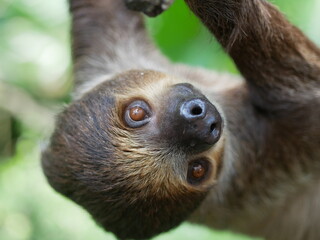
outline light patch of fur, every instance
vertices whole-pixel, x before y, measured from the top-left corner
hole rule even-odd
[[[203,92],[211,94],[217,92],[224,92],[234,88],[238,87],[244,83],[244,79],[239,76],[226,73],[221,73],[199,67],[192,67],[180,64],[175,66],[173,74],[178,77],[183,78],[187,82],[194,85]]]
[[[314,179],[309,175],[305,175],[304,179],[301,179],[302,183],[299,191],[286,197],[282,204],[272,210],[268,218],[255,226],[257,232],[262,232],[266,239],[278,240],[289,239],[295,240],[308,239],[312,240],[317,238],[320,234],[320,230],[318,226],[320,219],[320,206],[319,202],[320,196],[320,186],[319,188],[320,180],[318,179]]]
[[[198,67],[192,67],[181,64],[172,64],[149,42],[145,40],[145,32],[139,32],[135,33],[135,37],[127,37],[127,33],[111,29],[108,30],[113,38],[117,39],[117,48],[112,44],[113,40],[106,37],[100,39],[97,45],[102,46],[97,49],[102,49],[101,52],[88,55],[78,60],[75,64],[75,80],[76,86],[74,95],[76,100],[95,87],[99,84],[110,79],[114,76],[126,71],[133,69],[152,70],[164,73],[177,78],[179,83],[188,82],[203,90],[210,92],[218,92],[225,91],[238,85],[244,82],[241,77],[225,73],[218,73]],[[133,26],[137,23],[133,20],[130,24]],[[141,42],[146,42],[145,44],[141,44]]]
[[[168,82],[164,85],[169,86],[170,84],[183,83],[188,83],[192,84],[201,91],[206,94],[211,95],[212,93],[223,92],[236,88],[244,84],[244,79],[238,76],[225,73],[219,73],[201,68],[196,67],[192,67],[180,64],[175,66],[171,69],[168,69],[156,67],[153,67],[158,65],[149,61],[149,67],[141,68],[142,75],[145,70],[149,70],[160,71],[164,73],[168,73]],[[103,74],[96,76],[91,80],[85,81],[76,88],[73,95],[73,99],[78,99],[91,90],[100,84],[111,79],[116,75],[121,73],[124,71],[122,69],[116,70],[116,67],[114,73],[110,74]],[[154,91],[158,91],[159,85],[163,83],[159,81],[153,85],[149,85],[150,90]],[[142,65],[147,65],[142,61],[148,61],[144,58],[140,59]],[[147,94],[150,92],[145,89],[143,94]],[[127,70],[133,69],[129,67],[125,69]]]
[[[309,64],[316,66],[320,68],[320,56],[312,50],[311,51],[309,47],[304,44],[299,44],[297,47],[301,55],[307,60]]]
[[[160,72],[152,71],[138,70],[139,77],[138,82],[139,82],[135,87],[134,91],[131,89],[123,89],[122,94],[117,94],[117,98],[120,103],[134,99],[143,99],[147,101],[151,106],[157,108],[156,105],[169,87],[178,82],[176,79]]]
[[[94,80],[104,75],[116,75],[132,69],[150,69],[165,72],[165,66],[167,66],[169,62],[149,41],[146,41],[146,35],[145,31],[137,32],[133,33],[135,37],[128,36],[129,33],[125,31],[121,31],[117,28],[113,29],[112,26],[108,30],[108,35],[101,37],[98,41],[97,39],[95,48],[100,52],[96,51],[78,60],[75,64],[76,85],[80,85],[86,82]],[[138,19],[134,18],[131,22],[128,23],[128,29],[135,29]]]
[[[111,77],[114,75],[110,75],[106,74],[106,75],[99,76],[90,81],[85,82],[78,87],[74,92],[72,95],[74,100],[78,100],[79,99],[88,92],[95,88],[95,87],[108,80],[112,78]]]

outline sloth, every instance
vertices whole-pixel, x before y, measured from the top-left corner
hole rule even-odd
[[[185,220],[215,229],[225,229],[253,236],[276,240],[320,239],[320,121],[320,51],[301,31],[287,21],[275,6],[264,0],[184,0],[190,9],[203,23],[232,58],[242,76],[238,76],[172,63],[158,51],[148,37],[140,11],[154,17],[167,9],[173,1],[166,0],[69,0],[72,22],[73,50],[75,85],[72,102],[57,116],[55,129],[42,156],[42,166],[49,183],[55,190],[71,199],[89,212],[97,223],[120,239],[147,239],[176,227]]]

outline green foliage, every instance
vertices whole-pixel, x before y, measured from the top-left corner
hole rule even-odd
[[[192,65],[205,67],[215,69],[221,71],[237,72],[236,68],[230,58],[225,53],[217,42],[207,30],[201,25],[197,19],[189,10],[183,1],[176,1],[171,8],[170,11],[165,12],[160,18],[149,19],[148,24],[151,34],[165,55],[175,62],[183,62]]]
[[[40,102],[49,102],[58,103],[67,97],[71,85],[70,76],[69,23],[66,0],[45,1],[40,0],[2,0],[0,11],[0,81],[9,83],[23,89],[31,94]],[[19,126],[20,134],[16,153],[12,158],[0,160],[0,240],[82,240],[88,239],[103,240],[111,240],[116,239],[110,234],[106,233],[97,226],[86,212],[76,205],[53,191],[46,181],[42,173],[39,160],[40,152],[39,142],[43,142],[42,137],[31,128],[26,128],[21,122]],[[148,20],[148,26],[153,37],[164,53],[174,62],[180,61],[188,64],[207,67],[222,71],[237,72],[233,63],[220,47],[212,36],[201,26],[196,18],[189,11],[181,0],[177,0],[170,10],[159,18]],[[317,24],[320,19],[320,1],[314,0],[297,1],[287,0],[278,0],[274,1],[287,15],[292,21],[300,27],[316,42],[320,44],[320,29]],[[189,240],[200,239],[239,240],[248,238],[225,232],[221,233],[184,223],[181,227],[155,238],[155,240],[175,240],[180,239]]]
[[[67,81],[70,63],[68,38],[69,39],[67,6],[63,0],[52,1],[30,0],[2,0],[0,12],[0,30],[1,34],[0,41],[0,80],[16,85],[25,89],[41,100],[48,99],[57,99],[63,97],[67,94],[68,86],[69,81]]]

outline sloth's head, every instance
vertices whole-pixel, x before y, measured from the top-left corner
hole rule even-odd
[[[189,84],[179,83],[160,73],[148,71],[130,71],[99,85],[74,102],[59,115],[56,128],[49,145],[43,154],[42,161],[45,173],[51,185],[57,190],[88,210],[98,223],[121,239],[144,239],[168,230],[182,222],[201,202],[216,180],[223,150],[222,119],[215,106],[198,90]]]

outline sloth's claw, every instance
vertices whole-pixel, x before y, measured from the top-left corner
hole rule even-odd
[[[168,9],[173,2],[175,0],[124,0],[125,3],[128,8],[135,11],[139,11],[142,12],[151,17],[154,17],[160,14],[167,9]]]

